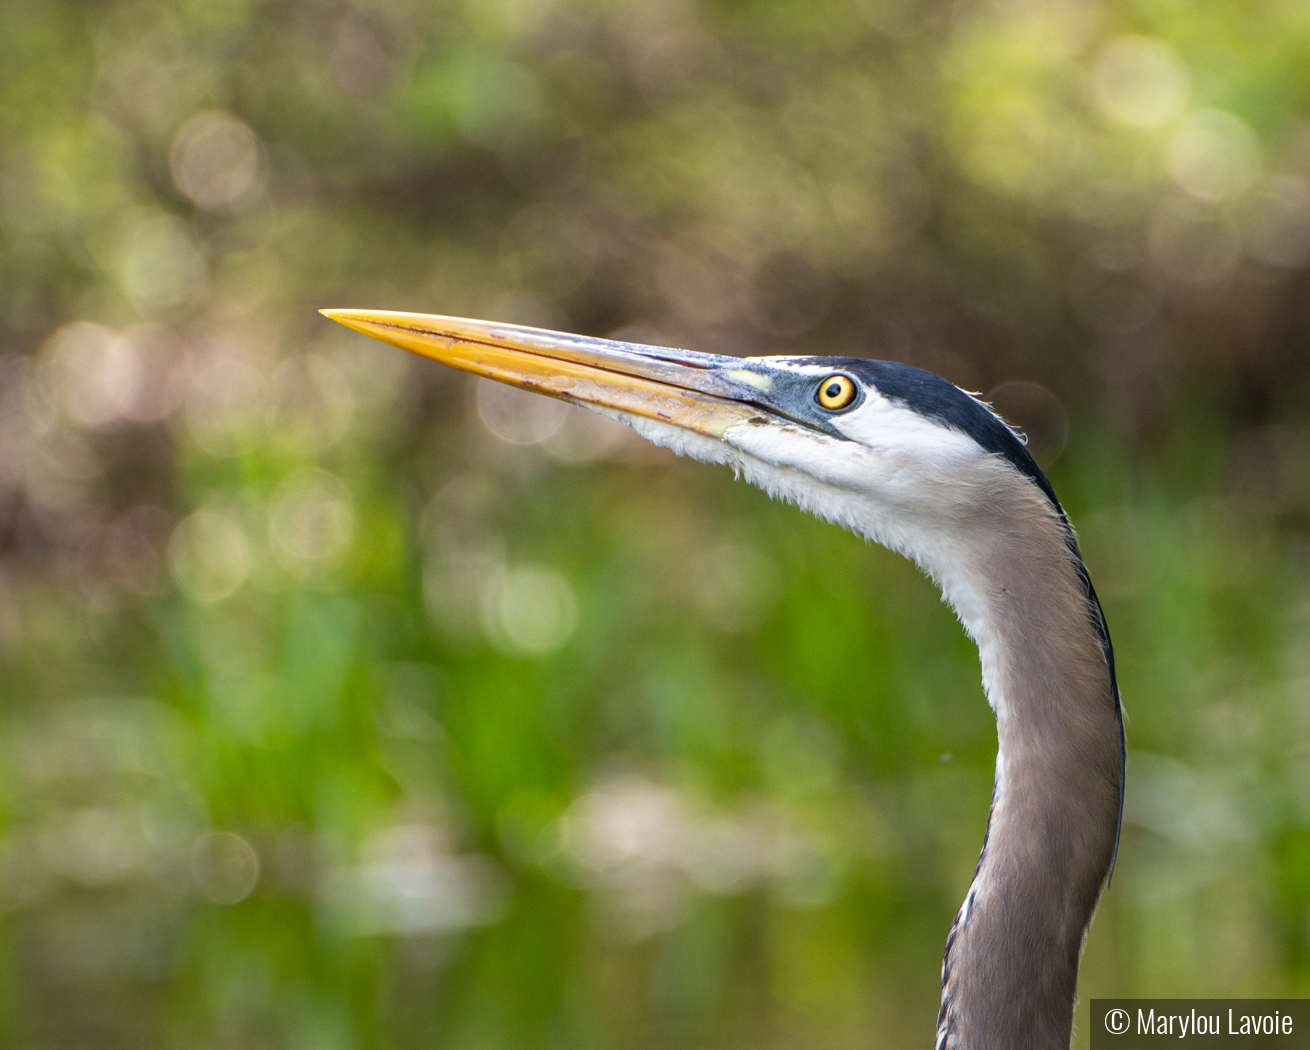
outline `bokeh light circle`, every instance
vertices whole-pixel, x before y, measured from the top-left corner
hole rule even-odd
[[[176,134],[170,152],[170,169],[177,188],[198,206],[209,211],[232,207],[248,194],[257,181],[260,164],[260,145],[257,137],[246,123],[231,113],[221,110],[210,110],[194,116]]]

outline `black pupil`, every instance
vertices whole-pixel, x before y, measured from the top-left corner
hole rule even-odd
[[[841,394],[841,385],[835,381],[828,386],[826,393],[829,398],[835,399]]]

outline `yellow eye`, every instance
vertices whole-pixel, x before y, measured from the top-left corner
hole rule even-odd
[[[824,379],[819,387],[817,397],[819,404],[827,410],[834,411],[846,408],[856,399],[857,389],[854,382],[847,376],[840,374],[834,374]]]

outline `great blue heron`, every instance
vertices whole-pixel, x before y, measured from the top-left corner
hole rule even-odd
[[[507,324],[407,313],[331,309],[324,314],[364,334],[481,376],[577,403],[630,426],[650,441],[699,460],[724,464],[767,492],[910,557],[936,582],[979,649],[985,693],[997,717],[999,745],[988,825],[976,871],[946,940],[936,1046],[941,1050],[1054,1050],[1070,1043],[1078,966],[1086,932],[1117,853],[1125,770],[1123,724],[1108,628],[1067,518],[1048,480],[1016,434],[981,401],[929,372],[897,363],[838,357],[728,357],[565,334]]]

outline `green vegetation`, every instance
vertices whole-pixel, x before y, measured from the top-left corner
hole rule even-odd
[[[1088,940],[1081,995],[1310,995],[1310,414],[1310,18],[1298,4],[889,0],[108,0],[0,0],[0,1042],[13,1047],[526,1048],[927,1046],[935,1016],[941,946],[981,845],[996,741],[973,649],[929,583],[903,561],[575,409],[482,385],[343,331],[314,313],[321,306],[396,308],[497,318],[732,353],[838,353],[905,359],[988,395],[1030,433],[1077,525],[1113,631],[1129,720],[1130,788],[1120,865]]]

